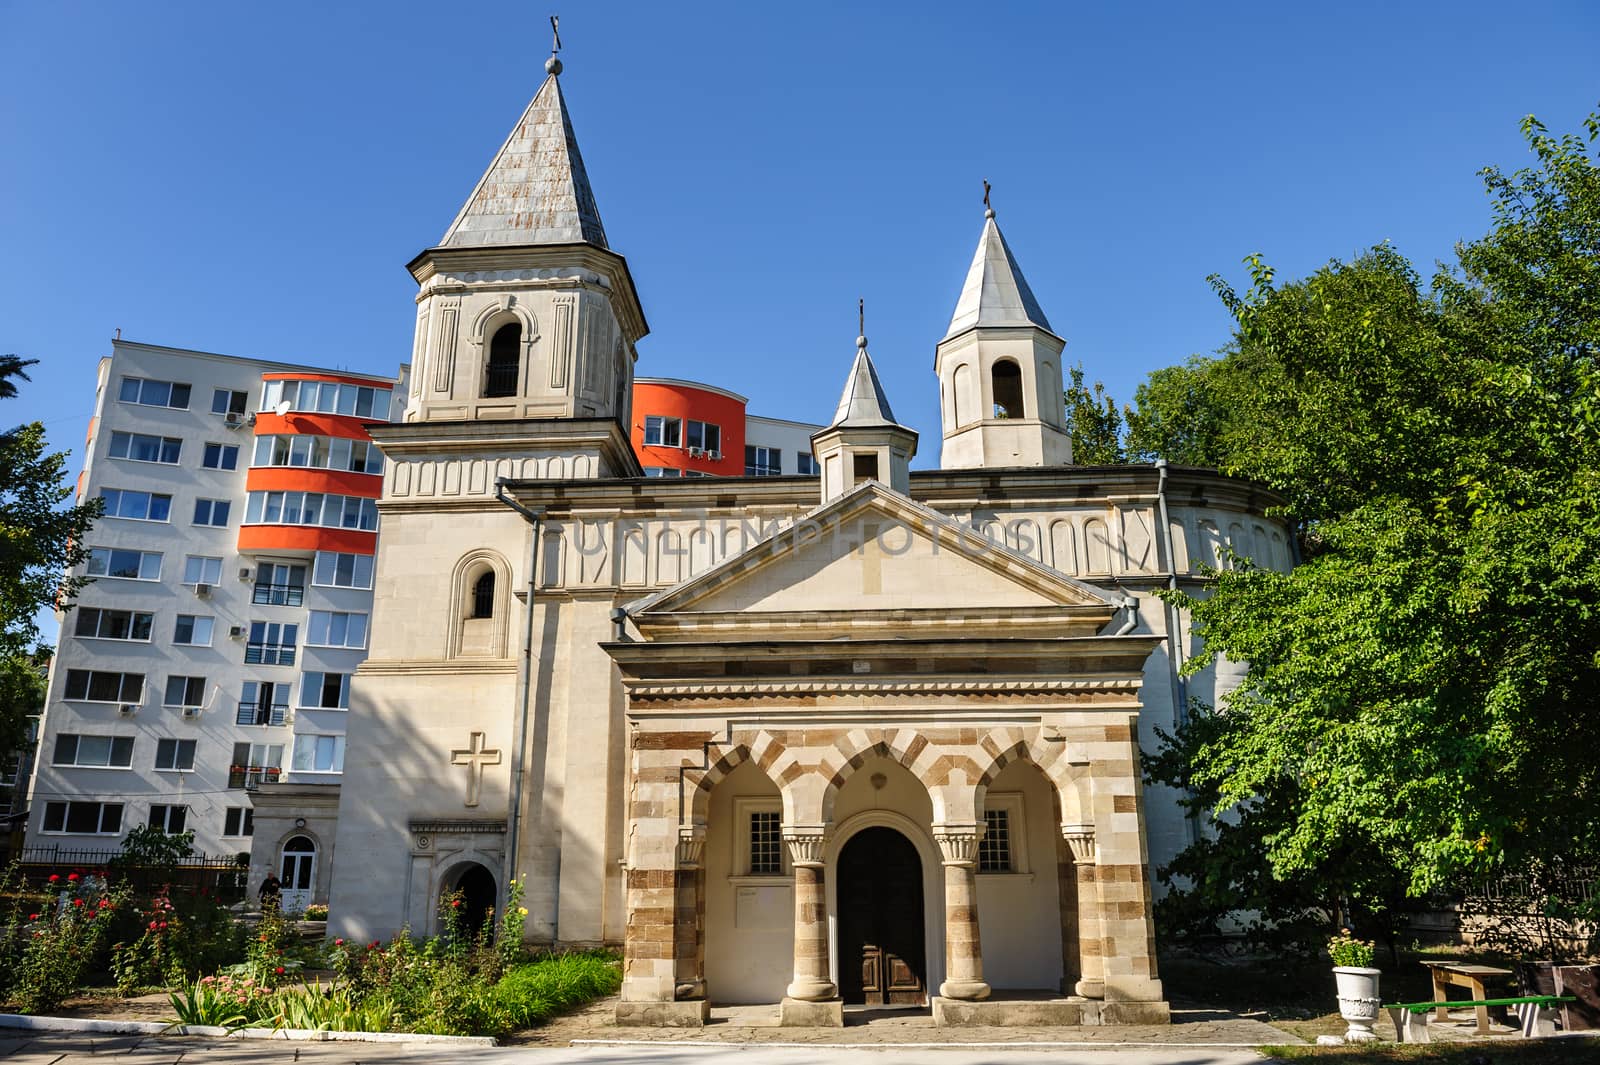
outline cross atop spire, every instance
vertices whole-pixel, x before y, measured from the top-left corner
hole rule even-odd
[[[553,40],[551,56],[546,62],[545,66],[546,72],[554,76],[562,73],[563,65],[557,56],[561,49],[561,43],[559,35],[559,16],[551,14],[550,19]]]
[[[995,220],[995,213],[989,203],[990,184],[985,180],[985,224],[945,339],[979,326],[1033,326],[1053,333],[1047,318],[1028,285]]]

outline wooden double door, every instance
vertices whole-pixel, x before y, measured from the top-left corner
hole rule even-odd
[[[874,827],[863,830],[845,843],[836,867],[840,993],[846,1004],[924,1004],[927,1000],[922,864],[913,843],[892,828]]]

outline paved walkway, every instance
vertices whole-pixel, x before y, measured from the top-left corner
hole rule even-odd
[[[105,1065],[109,1061],[162,1065],[372,1065],[400,1060],[462,1062],[471,1065],[695,1065],[706,1061],[715,1065],[812,1065],[820,1057],[814,1047],[649,1045],[645,1046],[586,1046],[563,1048],[509,1047],[475,1050],[447,1049],[428,1044],[304,1043],[270,1040],[203,1040],[190,1037],[96,1038],[73,1035],[44,1035],[27,1039],[0,1038],[0,1061],[7,1065]],[[905,1047],[870,1049],[839,1047],[827,1052],[828,1065],[884,1065],[891,1053],[896,1065],[925,1062],[935,1065],[992,1065],[1000,1054],[1008,1065],[1257,1065],[1263,1060],[1252,1050],[1172,1046],[1111,1049],[1058,1047],[1023,1049]]]

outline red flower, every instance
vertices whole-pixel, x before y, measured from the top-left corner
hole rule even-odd
[[[84,904],[84,900],[80,898],[72,900],[75,907],[82,907]]]
[[[162,921],[158,926],[162,929],[166,929],[168,926],[168,922]]]
[[[157,922],[153,921],[149,923],[148,928],[151,930],[157,930],[158,926]]]
[[[343,946],[345,941],[341,938],[336,938],[334,942],[334,946]]]
[[[38,913],[34,913],[29,915],[29,921],[38,920],[40,915]]]
[[[369,949],[378,949],[380,946],[380,942],[377,940],[373,940],[369,945]]]
[[[451,901],[452,908],[459,908],[461,904],[461,900],[457,899]]]
[[[75,872],[68,875],[69,882],[74,882],[80,879],[79,874]]]
[[[60,881],[60,876],[57,874],[51,874],[48,880],[51,884]]]
[[[281,966],[275,968],[275,973],[278,975],[283,975],[285,972],[285,968]]]

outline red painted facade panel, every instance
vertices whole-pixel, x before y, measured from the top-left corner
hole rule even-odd
[[[262,551],[312,552],[324,551],[368,555],[375,554],[377,532],[313,526],[265,525],[245,525],[240,528],[238,547],[241,552]]]
[[[382,491],[382,475],[304,467],[257,467],[249,470],[246,479],[246,491],[305,491],[371,498],[380,498]]]
[[[744,471],[745,422],[745,402],[721,392],[684,383],[648,382],[635,382],[630,437],[641,466],[668,468],[720,476],[741,476]],[[704,422],[720,426],[722,459],[714,462],[704,457],[691,457],[687,446],[671,447],[644,445],[645,416],[659,416]]]

